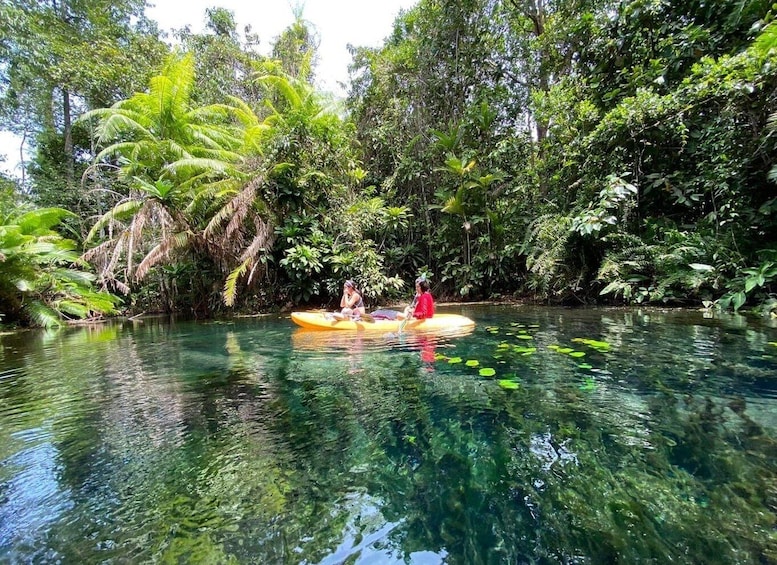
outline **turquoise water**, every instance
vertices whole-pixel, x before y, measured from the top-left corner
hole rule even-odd
[[[456,335],[365,335],[302,331],[284,317],[263,317],[221,322],[173,322],[151,319],[55,332],[23,332],[0,336],[0,563],[127,563],[150,562],[233,563],[777,563],[777,328],[736,317],[707,318],[700,312],[470,306],[439,308],[442,312],[463,313],[478,322],[473,332]]]

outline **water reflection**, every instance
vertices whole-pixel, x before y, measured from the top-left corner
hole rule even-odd
[[[449,331],[396,333],[345,331],[323,331],[298,328],[292,332],[292,346],[294,351],[317,354],[319,359],[336,357],[347,359],[350,374],[368,367],[378,359],[385,359],[385,354],[404,352],[417,352],[420,360],[427,371],[433,370],[437,351],[455,347],[456,339],[473,334],[474,328],[455,328]]]
[[[287,319],[272,317],[201,324],[157,320],[0,337],[0,562],[150,562],[167,561],[297,563],[499,563],[774,562],[777,551],[773,538],[777,477],[777,352],[775,328],[688,313],[462,306],[461,312],[479,323],[466,334],[385,334],[296,330]]]

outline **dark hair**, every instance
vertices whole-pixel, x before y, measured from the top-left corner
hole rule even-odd
[[[354,281],[349,279],[345,281],[344,286],[356,289],[356,285],[355,285]]]
[[[420,287],[422,292],[426,292],[429,291],[430,287],[429,283],[425,277],[418,277],[415,282]]]

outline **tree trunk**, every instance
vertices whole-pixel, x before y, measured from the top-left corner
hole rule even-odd
[[[72,185],[74,178],[74,164],[73,145],[72,134],[71,111],[70,99],[68,90],[63,89],[63,120],[64,150],[66,162],[67,184]]]

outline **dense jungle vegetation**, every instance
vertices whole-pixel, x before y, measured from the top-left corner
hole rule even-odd
[[[182,28],[171,41],[143,13],[145,0],[1,0],[0,5],[0,127],[24,136],[33,149],[22,178],[0,178],[0,311],[4,321],[54,325],[66,320],[123,312],[162,311],[200,314],[331,304],[345,278],[358,280],[371,304],[408,297],[413,277],[427,272],[437,297],[467,300],[517,298],[569,304],[651,303],[753,311],[768,315],[777,312],[777,106],[777,28],[770,23],[777,6],[762,0],[671,1],[667,0],[424,0],[396,18],[392,34],[379,49],[354,47],[348,98],[342,101],[315,88],[317,35],[302,15],[272,43],[271,56],[259,55],[256,35],[238,32],[233,13],[217,7],[207,11],[207,30],[199,35]]]

